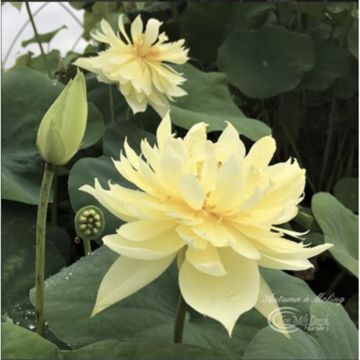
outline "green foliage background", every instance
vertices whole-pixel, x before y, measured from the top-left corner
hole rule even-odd
[[[131,115],[123,98],[114,85],[115,122],[111,122],[108,86],[98,82],[92,74],[86,74],[89,106],[88,126],[81,150],[67,166],[57,170],[57,181],[52,195],[51,220],[47,241],[46,296],[47,340],[34,334],[34,311],[31,303],[34,272],[35,217],[43,165],[35,145],[36,132],[41,118],[76,70],[71,64],[79,56],[93,56],[103,45],[92,42],[81,55],[70,50],[63,58],[57,49],[47,54],[51,78],[47,74],[42,58],[29,53],[19,57],[14,67],[2,73],[2,285],[3,359],[97,359],[106,355],[106,359],[357,359],[358,269],[358,120],[358,10],[355,2],[204,2],[200,1],[150,2],[71,2],[75,9],[84,9],[84,38],[88,39],[103,17],[116,29],[118,15],[125,12],[131,22],[141,12],[143,19],[154,17],[164,22],[163,27],[171,39],[185,38],[191,59],[189,63],[178,68],[187,79],[184,89],[190,94],[172,103],[171,116],[180,136],[195,123],[203,120],[209,124],[209,138],[216,139],[228,120],[238,129],[247,145],[265,135],[272,133],[278,145],[274,161],[283,161],[294,156],[307,171],[306,196],[299,214],[287,227],[302,231],[312,228],[306,239],[315,244],[329,242],[336,245],[329,252],[314,259],[315,271],[285,273],[271,269],[263,272],[276,296],[310,298],[323,294],[344,297],[343,305],[319,302],[292,304],[284,301],[280,306],[293,306],[304,316],[329,317],[329,332],[315,332],[301,327],[289,340],[269,328],[265,319],[253,309],[241,317],[231,339],[219,324],[190,310],[187,315],[183,345],[171,344],[178,291],[175,267],[144,289],[93,318],[89,317],[100,280],[115,258],[115,254],[101,245],[101,238],[92,244],[95,252],[83,258],[83,249],[76,242],[73,220],[75,211],[88,204],[98,205],[92,197],[77,190],[81,185],[93,183],[96,176],[105,187],[108,180],[126,184],[112,166],[111,157],[117,158],[127,135],[129,144],[139,151],[140,140],[146,136],[151,142],[160,119],[150,108],[143,114]],[[105,234],[112,233],[122,223],[103,208],[106,219]],[[39,37],[45,43],[52,40],[60,28]],[[23,42],[23,47],[36,40],[31,38]]]

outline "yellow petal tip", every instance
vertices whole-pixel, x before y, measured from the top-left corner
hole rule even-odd
[[[91,318],[92,318],[99,313],[104,310],[104,307],[102,307],[97,304],[96,304],[92,310],[90,317]]]
[[[98,310],[97,312],[95,308],[94,308],[91,313],[90,316],[90,318],[93,318],[98,312]]]

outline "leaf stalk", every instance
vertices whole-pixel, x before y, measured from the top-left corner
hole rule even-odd
[[[45,166],[41,188],[37,214],[36,233],[36,255],[35,276],[36,298],[35,311],[36,309],[36,330],[39,335],[44,337],[45,333],[44,299],[44,290],[45,254],[46,225],[48,205],[54,173],[55,166],[46,162]]]

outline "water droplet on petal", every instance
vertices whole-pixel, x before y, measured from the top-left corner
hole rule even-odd
[[[238,295],[236,292],[229,292],[227,295],[227,297],[230,299],[228,300],[235,301],[237,299]]]

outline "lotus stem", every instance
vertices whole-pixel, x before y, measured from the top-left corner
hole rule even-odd
[[[108,86],[109,96],[109,100],[110,108],[111,120],[113,124],[115,121],[115,115],[114,102],[112,89],[112,85],[110,83]]]
[[[325,294],[326,297],[329,297],[335,291],[337,287],[341,282],[344,278],[346,274],[346,270],[344,269],[342,269],[337,275],[334,280],[330,285]]]
[[[51,74],[49,65],[47,61],[47,58],[42,45],[36,26],[34,20],[33,16],[31,12],[30,6],[29,6],[28,2],[25,2],[25,4],[29,18],[31,24],[35,35],[35,37],[39,46],[42,58],[49,77],[51,78]]]
[[[336,98],[333,98],[331,102],[331,106],[329,118],[329,122],[327,135],[324,153],[323,155],[323,159],[320,172],[318,188],[321,190],[321,188],[327,167],[330,150],[334,133],[334,129],[336,117],[336,104],[337,106]]]
[[[83,243],[84,252],[85,256],[91,253],[91,241],[101,236],[104,230],[105,226],[105,221],[103,213],[101,209],[96,206],[88,205],[78,210],[75,216],[75,230],[78,237],[82,239]]]
[[[170,4],[172,16],[175,24],[176,26],[177,36],[179,36],[180,37],[182,33],[181,29],[180,16],[177,5],[177,2],[171,2]]]
[[[46,227],[47,211],[53,177],[54,177],[54,165],[47,163],[45,165],[41,188],[37,214],[36,233],[36,260],[35,275],[36,297],[36,302],[35,306],[36,314],[36,330],[39,335],[44,337],[45,333],[44,301],[44,281],[45,259],[45,249]]]
[[[50,212],[51,220],[51,224],[55,226],[57,223],[57,213],[58,189],[58,177],[56,173],[56,171],[54,171],[53,184],[53,201],[50,206]]]
[[[325,148],[322,165],[320,174],[319,183],[319,187],[321,191],[322,182],[325,175],[327,165],[329,156],[330,149],[333,144],[332,143],[336,113],[336,98],[332,98],[331,107],[329,118],[329,122],[327,138]],[[344,47],[346,43],[347,34],[350,26],[352,17],[351,14],[352,8],[348,10],[348,12],[343,37],[341,38],[339,46]],[[327,188],[330,186],[329,182]]]
[[[84,252],[85,256],[91,253],[91,240],[87,239],[82,239],[83,241]]]
[[[126,120],[130,120],[132,115],[132,111],[130,107],[128,106],[126,110]]]
[[[186,310],[187,306],[186,303],[181,294],[180,294],[176,312],[173,340],[174,343],[182,343],[183,338],[183,334],[185,322]]]
[[[6,53],[3,62],[3,66],[1,67],[5,67],[5,65],[13,49],[19,38],[27,26],[29,24],[30,20],[27,20],[20,29],[14,38],[9,47]],[[48,2],[46,3],[45,3],[34,12],[33,17],[33,18],[45,7],[50,3]]]

